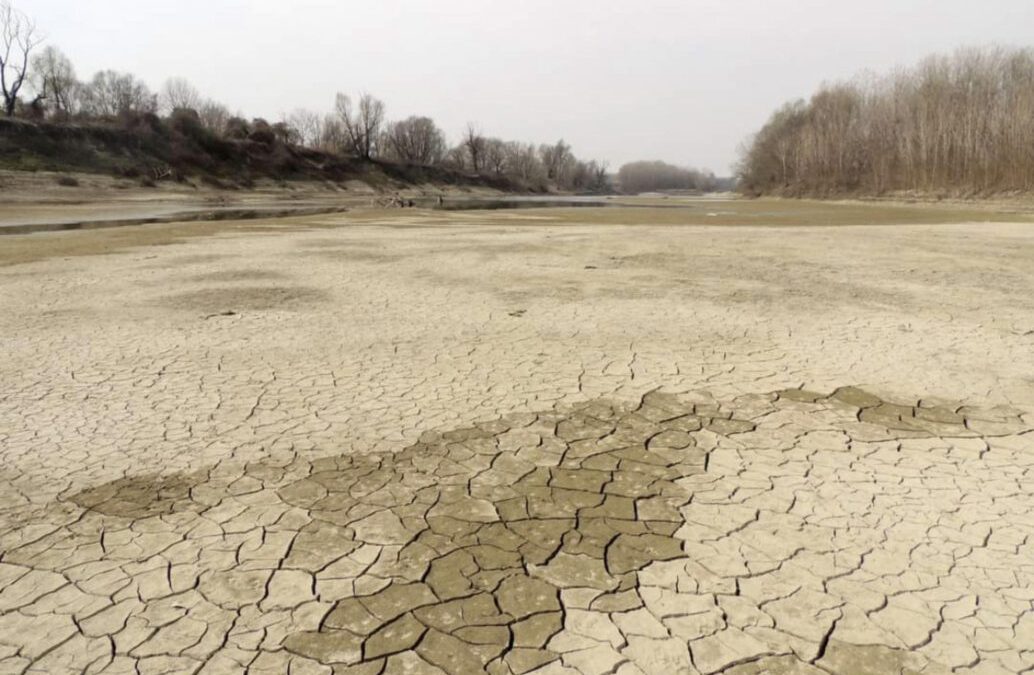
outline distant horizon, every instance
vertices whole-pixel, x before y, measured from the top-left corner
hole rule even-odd
[[[960,0],[879,0],[831,8],[821,0],[761,2],[757,0],[680,2],[649,0],[635,4],[574,1],[559,7],[535,0],[516,8],[459,0],[430,3],[396,0],[370,5],[323,6],[314,0],[291,4],[236,0],[218,3],[98,1],[82,14],[69,0],[13,0],[16,7],[33,17],[48,42],[69,55],[81,80],[102,69],[132,72],[157,91],[168,77],[184,77],[207,96],[246,116],[277,120],[299,107],[330,113],[335,93],[366,91],[385,101],[389,120],[424,114],[434,119],[454,143],[467,122],[476,122],[487,136],[546,144],[564,138],[580,158],[607,161],[612,172],[629,161],[655,160],[731,176],[739,147],[784,102],[810,96],[822,83],[913,65],[928,55],[993,44],[1022,47],[1031,44],[1034,4],[1021,0],[994,0],[979,7]]]

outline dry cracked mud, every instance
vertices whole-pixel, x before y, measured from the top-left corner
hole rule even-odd
[[[592,229],[503,213],[490,216],[419,214],[381,225],[235,236],[6,268],[0,326],[8,359],[0,364],[0,673],[1015,673],[1034,670],[1034,416],[1031,280],[1034,234],[1002,225],[844,230],[836,249],[826,228],[768,234],[721,228]],[[372,242],[393,256],[311,256],[321,250],[370,251]],[[951,256],[955,293],[943,289]],[[739,251],[739,272],[726,264]]]

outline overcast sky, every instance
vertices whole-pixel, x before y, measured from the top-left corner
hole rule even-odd
[[[34,17],[51,42],[68,53],[82,78],[103,67],[132,71],[156,88],[169,76],[185,76],[205,94],[250,117],[277,118],[299,106],[329,112],[336,91],[367,91],[384,100],[393,119],[416,114],[432,116],[455,141],[467,121],[477,121],[488,135],[542,143],[564,137],[579,157],[607,159],[613,168],[633,159],[658,159],[727,173],[742,140],[785,100],[807,96],[823,81],[843,79],[865,70],[883,71],[964,45],[1034,45],[1034,0],[505,0],[13,0],[17,6]]]

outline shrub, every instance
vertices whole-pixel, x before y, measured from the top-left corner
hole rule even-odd
[[[187,108],[177,108],[171,114],[169,118],[169,124],[173,130],[185,136],[192,138],[198,138],[204,136],[206,132],[199,115],[195,110]]]
[[[252,121],[250,134],[248,135],[248,139],[254,142],[269,146],[273,145],[276,141],[276,133],[265,119],[257,118]]]
[[[148,134],[162,134],[165,130],[162,120],[155,114],[150,112],[128,111],[124,111],[118,117],[119,124],[124,128],[134,132]]]
[[[226,122],[225,129],[225,136],[231,139],[242,140],[247,138],[251,131],[250,125],[245,119],[238,117],[232,117]]]

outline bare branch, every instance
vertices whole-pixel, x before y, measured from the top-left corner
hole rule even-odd
[[[35,24],[31,18],[16,8],[7,0],[0,0],[0,93],[3,97],[3,111],[6,116],[12,116],[16,110],[19,92],[26,80],[29,68],[31,52],[42,42],[42,36],[37,33]]]

